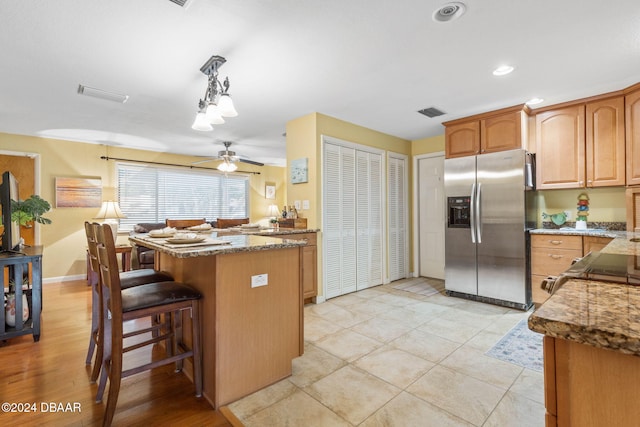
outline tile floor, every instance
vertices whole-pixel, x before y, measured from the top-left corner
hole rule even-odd
[[[437,292],[419,292],[420,285],[441,287],[441,281],[419,278],[400,281],[332,299],[320,304],[305,306],[305,354],[293,361],[293,376],[229,405],[230,409],[247,427],[284,426],[440,426],[544,426],[543,377],[541,373],[527,369],[484,355],[504,334],[529,313],[446,296]]]

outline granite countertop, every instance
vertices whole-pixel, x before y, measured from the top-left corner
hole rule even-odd
[[[236,228],[231,232],[246,234],[250,234],[262,236],[282,236],[294,234],[314,233],[319,232],[319,229],[305,229],[285,228],[281,227],[277,229],[269,228],[264,228],[259,230],[253,231],[242,230]],[[218,230],[219,233],[224,232],[224,230]]]
[[[212,232],[212,233],[199,234],[207,239],[202,244],[185,246],[168,244],[166,239],[149,237],[147,234],[139,234],[130,236],[129,240],[135,244],[153,249],[170,255],[179,258],[185,258],[243,252],[279,249],[306,245],[305,240],[297,240],[282,238],[261,236],[253,234],[223,233]]]
[[[584,236],[605,237],[614,238],[618,237],[621,233],[625,233],[627,232],[616,231],[612,231],[604,229],[598,229],[594,228],[583,230],[578,230],[574,228],[566,227],[555,229],[551,229],[545,228],[528,230],[530,234],[558,235],[577,235]]]
[[[553,295],[530,315],[528,324],[531,330],[553,337],[565,339],[602,348],[640,356],[640,286],[602,281],[576,279],[568,279]],[[599,252],[603,253],[640,256],[640,233],[622,231],[590,232],[586,230],[580,235],[591,235],[614,238],[611,242]],[[564,229],[554,230],[540,229],[533,234],[569,234]]]
[[[528,325],[531,330],[553,337],[629,354],[640,356],[640,287],[625,284],[577,279],[570,279],[543,304],[529,316]]]

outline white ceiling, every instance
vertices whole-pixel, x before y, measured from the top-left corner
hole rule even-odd
[[[184,9],[167,0],[0,0],[0,131],[208,157],[223,149],[222,141],[233,141],[232,149],[244,157],[270,164],[285,165],[285,123],[315,111],[411,141],[443,133],[442,121],[523,103],[534,96],[544,98],[546,105],[620,89],[640,81],[640,3],[636,0],[461,0],[467,5],[467,14],[450,23],[435,23],[430,16],[447,0],[192,0]],[[191,129],[197,105],[206,88],[206,76],[198,70],[214,54],[227,58],[219,77],[229,76],[232,96],[239,114],[211,132],[199,132]],[[77,95],[78,84],[129,95],[129,101],[123,104]],[[449,114],[431,119],[417,113],[419,109],[435,106]],[[492,75],[492,70],[505,62],[515,67],[513,74],[499,78]]]

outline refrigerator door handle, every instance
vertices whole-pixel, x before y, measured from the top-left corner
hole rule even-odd
[[[474,207],[476,231],[477,243],[482,243],[482,237],[481,239],[482,231],[482,226],[481,203],[481,183],[477,183],[477,193],[475,199],[475,205]]]
[[[475,209],[476,189],[476,185],[474,182],[471,187],[471,191],[470,212],[470,225],[471,239],[472,243],[476,243],[476,222]]]

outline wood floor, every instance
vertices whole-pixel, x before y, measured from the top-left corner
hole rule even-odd
[[[8,402],[17,404],[14,408],[23,412],[4,412],[0,412],[0,425],[5,426],[45,425],[66,426],[92,426],[101,424],[105,403],[95,403],[96,384],[89,384],[90,367],[85,364],[91,318],[90,313],[90,290],[84,281],[44,284],[41,339],[38,343],[34,343],[31,335],[11,339],[0,343],[0,403]],[[167,425],[224,427],[241,425],[223,408],[229,419],[220,411],[214,411],[205,398],[195,398],[193,385],[182,373],[174,373],[173,364],[123,379],[113,426],[163,426]],[[133,357],[148,360],[152,355],[152,350],[148,349],[124,358]]]

